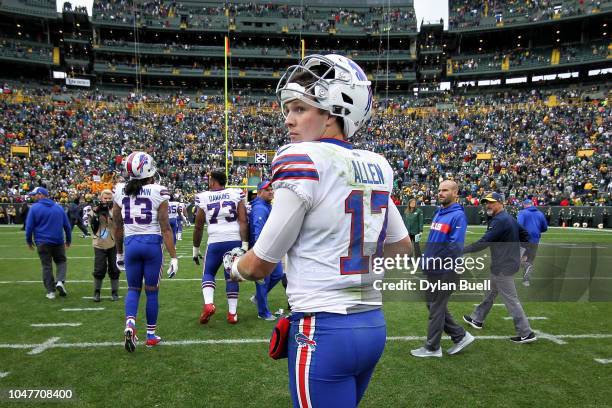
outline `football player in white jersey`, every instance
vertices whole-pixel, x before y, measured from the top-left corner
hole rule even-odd
[[[182,204],[177,200],[175,195],[171,195],[170,199],[168,202],[168,213],[169,221],[172,231],[174,243],[176,247],[176,243],[179,231],[179,221],[182,216]]]
[[[204,257],[204,268],[202,278],[202,290],[204,303],[199,320],[201,324],[206,324],[217,309],[214,303],[215,278],[217,271],[222,264],[224,253],[236,247],[241,247],[248,250],[248,225],[244,191],[234,188],[225,188],[227,180],[224,171],[212,171],[209,176],[209,190],[196,195],[195,199],[196,211],[195,227],[193,235],[193,259],[199,266],[200,250],[204,224],[208,224],[207,231],[208,235],[206,251]],[[237,308],[239,289],[238,283],[230,280],[226,273],[226,293],[228,304],[227,322],[235,325],[238,321]]]
[[[115,186],[113,210],[113,218],[115,222],[115,237],[117,249],[117,266],[126,272],[128,290],[125,302],[125,349],[129,352],[135,351],[136,343],[136,320],[143,279],[147,298],[146,306],[147,334],[146,346],[151,347],[157,345],[162,339],[155,334],[158,314],[158,293],[161,270],[163,262],[162,241],[171,257],[168,277],[173,277],[178,270],[178,261],[168,218],[168,201],[170,194],[166,188],[155,183],[156,166],[151,156],[143,152],[134,152],[128,156],[125,165],[127,173],[131,179],[126,183],[120,183]]]
[[[182,201],[182,197],[181,193],[177,190],[174,194],[175,201],[178,203],[177,208],[178,217],[177,218],[177,223],[176,240],[181,241],[182,239],[183,226],[185,225],[189,226],[189,223],[186,215],[187,215],[186,207]]]
[[[289,384],[294,407],[353,407],[358,406],[385,346],[386,327],[382,309],[382,295],[373,288],[372,257],[411,253],[412,245],[398,209],[390,198],[393,185],[393,171],[385,158],[372,152],[354,149],[347,140],[369,120],[372,108],[372,94],[370,83],[361,68],[343,55],[310,55],[289,69],[280,80],[277,90],[291,142],[279,149],[272,164],[272,181],[276,200],[269,218],[253,248],[242,256],[235,256],[241,252],[236,249],[223,258],[233,280],[258,280],[271,273],[283,256],[287,253],[287,293],[292,312],[287,347],[289,362]]]

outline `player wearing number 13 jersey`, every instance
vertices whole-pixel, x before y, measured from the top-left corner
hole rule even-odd
[[[390,256],[411,251],[411,243],[399,212],[390,198],[393,186],[393,170],[382,156],[368,151],[355,149],[346,140],[365,124],[371,115],[372,99],[370,83],[360,67],[348,58],[334,54],[306,56],[298,66],[290,67],[279,83],[277,90],[292,143],[279,149],[272,164],[275,203],[269,218],[252,250],[233,261],[230,272],[233,279],[260,279],[270,273],[283,255],[287,254],[287,293],[292,312],[288,341],[289,386],[294,407],[354,407],[359,404],[384,348],[386,335],[381,296],[373,290],[373,273],[369,270],[373,256]]]
[[[168,217],[168,200],[170,195],[166,188],[155,183],[156,168],[151,156],[143,152],[134,152],[127,157],[125,166],[130,179],[126,184],[120,183],[115,186],[113,212],[115,223],[115,236],[117,247],[117,265],[121,270],[125,270],[128,284],[128,291],[125,301],[125,347],[128,352],[134,352],[136,344],[136,322],[139,300],[142,289],[143,281],[147,298],[146,307],[147,329],[146,346],[154,346],[162,340],[155,333],[158,314],[158,291],[163,260],[162,251],[162,240],[171,258],[168,276],[173,277],[178,269],[178,262]]]
[[[200,318],[200,324],[207,324],[210,318],[217,311],[214,302],[215,278],[217,271],[222,263],[224,253],[234,248],[243,246],[248,250],[248,226],[245,202],[245,195],[242,190],[234,188],[225,188],[226,182],[226,174],[222,171],[212,171],[209,176],[209,190],[196,195],[195,199],[196,211],[195,227],[193,237],[194,259],[198,264],[199,249],[202,237],[204,222],[208,224],[207,234],[208,232],[207,246],[204,258],[204,267],[201,284],[204,301]],[[237,308],[239,289],[238,283],[230,281],[226,275],[226,292],[228,307],[227,322],[235,325],[238,321]]]

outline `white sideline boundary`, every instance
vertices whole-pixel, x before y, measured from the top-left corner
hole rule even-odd
[[[74,348],[122,347],[125,343],[116,341],[98,342],[59,343],[60,337],[53,337],[42,343],[24,344],[0,344],[0,349],[15,349],[30,350],[27,354],[31,355],[40,354],[46,350],[57,348],[69,349]],[[203,345],[233,345],[250,344],[269,343],[269,338],[238,338],[236,339],[210,339],[206,340],[202,339],[167,341],[163,341],[159,346],[180,346]],[[541,332],[537,332],[539,337],[557,344],[566,344],[565,339],[612,339],[612,333],[608,334],[603,333],[599,334],[590,333],[584,334],[561,334],[555,335]],[[387,338],[387,342],[402,341],[422,341],[427,338],[424,336],[391,336]],[[484,335],[482,336],[475,336],[476,340],[500,340],[509,341],[510,336],[492,335]],[[443,339],[450,339],[446,335]],[[608,362],[612,362],[611,358]]]
[[[70,312],[91,311],[98,311],[105,310],[105,308],[103,307],[94,307],[90,308],[63,308],[59,310],[66,312]]]
[[[0,281],[0,284],[39,284],[43,282],[40,280],[19,280],[15,281]],[[164,277],[162,280],[165,282],[174,281],[201,281],[201,277],[195,278],[168,278]],[[93,284],[93,279],[91,280],[67,280],[66,284]],[[214,280],[219,281],[225,281],[225,278],[218,277]],[[121,278],[120,281],[124,282],[126,280]]]
[[[29,326],[34,327],[77,327],[82,325],[82,323],[78,322],[80,323],[44,323],[32,324]]]

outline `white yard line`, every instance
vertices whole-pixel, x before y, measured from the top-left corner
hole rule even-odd
[[[0,378],[8,377],[7,376],[11,373],[9,372],[0,372]]]
[[[595,358],[597,359],[593,359],[597,362],[603,364],[610,364],[612,363],[612,359],[601,359]]]
[[[58,337],[53,337],[35,347],[30,351],[26,354],[32,355],[39,354],[48,349],[53,347],[56,342],[61,338]]]
[[[59,348],[89,348],[112,347],[119,347],[123,346],[123,342],[110,341],[104,342],[58,343],[59,337],[54,337],[42,343],[38,344],[0,344],[0,349],[31,349],[27,354],[39,354],[48,349]],[[159,345],[166,346],[212,345],[229,345],[252,344],[269,343],[269,338],[237,338],[235,339],[213,339],[205,340],[201,339],[168,341],[164,341]],[[566,344],[562,339],[612,339],[612,334],[566,334],[554,335],[546,333],[538,332],[539,337],[553,342],[557,344]],[[389,336],[386,341],[421,341],[427,338],[424,336]],[[504,336],[498,335],[484,335],[482,336],[475,336],[477,340],[509,340],[509,335]]]
[[[548,320],[548,317],[538,316],[530,316],[526,318],[529,320]],[[512,320],[512,317],[510,316],[506,316],[508,317],[504,317],[504,320]]]
[[[37,257],[0,257],[0,260],[38,260],[41,258]],[[81,257],[70,256],[66,258],[69,260],[72,259],[94,259],[94,257],[93,256]]]
[[[77,327],[82,325],[82,323],[39,323],[37,324],[32,324],[29,326],[36,327]]]
[[[89,244],[71,244],[71,247],[93,247],[91,243]],[[18,248],[18,246],[14,244],[0,244],[0,248],[3,247],[14,248]]]
[[[78,311],[98,311],[105,310],[105,308],[103,307],[96,307],[92,308],[63,308],[59,310],[67,312]]]
[[[538,337],[544,339],[549,340],[557,344],[567,344],[567,342],[561,339],[561,336],[558,336],[546,333],[539,330],[534,330]]]
[[[93,297],[89,296],[83,296],[82,299],[91,300],[93,300]],[[100,299],[112,299],[112,296],[100,296]],[[120,299],[124,297],[120,296],[119,296]]]

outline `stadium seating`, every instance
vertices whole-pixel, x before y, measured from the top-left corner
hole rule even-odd
[[[494,94],[484,96],[431,98],[428,107],[415,108],[410,99],[382,100],[371,123],[353,142],[358,147],[370,149],[385,155],[396,171],[396,196],[404,200],[415,195],[426,204],[435,203],[435,186],[441,178],[452,177],[461,182],[463,197],[478,197],[485,190],[495,189],[505,192],[510,200],[517,202],[528,196],[536,196],[544,203],[559,202],[564,196],[580,203],[609,204],[612,188],[606,153],[610,140],[609,127],[610,113],[608,105],[582,101],[574,94],[559,98],[555,104],[548,104],[548,96],[528,93],[515,93],[504,98]],[[166,183],[181,189],[189,196],[205,187],[207,170],[223,166],[225,156],[223,115],[217,98],[174,96],[150,98],[145,105],[130,97],[78,94],[66,100],[50,93],[34,96],[25,88],[5,97],[1,104],[4,139],[2,146],[4,160],[0,165],[4,176],[0,182],[0,192],[16,191],[21,196],[33,185],[44,183],[59,194],[91,191],[95,175],[113,174],[120,170],[121,158],[134,149],[147,149],[155,156]],[[271,100],[237,97],[230,117],[229,132],[230,150],[272,151],[287,142],[282,117]],[[269,166],[236,161],[230,170],[230,183],[244,185],[250,176],[269,176]],[[30,144],[32,152],[30,160],[8,154],[11,144]],[[189,109],[191,105],[207,109]],[[584,189],[588,181],[593,187]]]
[[[513,0],[504,0],[492,2],[473,0],[449,0],[449,30],[464,31],[502,26],[526,24],[550,20],[556,20],[612,10],[612,1],[608,0],[596,1],[580,1],[566,0],[558,2],[547,1],[535,2],[528,2]]]

